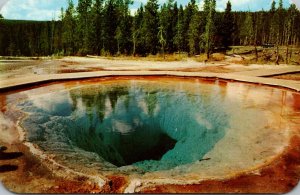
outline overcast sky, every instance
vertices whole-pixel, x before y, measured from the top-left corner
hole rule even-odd
[[[9,1],[1,8],[0,12],[5,18],[10,19],[38,20],[50,20],[54,17],[57,19],[59,16],[61,7],[66,8],[67,4],[67,0],[0,0],[0,7],[2,2]],[[273,0],[231,0],[232,4],[232,10],[239,10],[245,11],[249,10],[254,11],[265,9],[263,10],[269,10]],[[147,0],[134,0],[134,4],[130,7],[133,14],[138,7],[139,7],[141,3],[146,4]],[[217,10],[224,10],[225,7],[228,0],[217,0]],[[288,7],[292,1],[299,2],[300,0],[284,0],[284,6]],[[178,0],[177,2],[179,6],[179,4],[185,5],[191,0]],[[203,0],[196,0],[200,7],[201,8],[203,4]],[[158,0],[162,4],[168,0]],[[74,0],[74,2],[76,5],[78,0]],[[276,0],[277,3],[280,0]]]

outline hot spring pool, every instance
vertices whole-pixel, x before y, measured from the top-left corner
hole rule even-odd
[[[114,173],[132,175],[141,179],[194,180],[231,175],[239,171],[252,170],[271,160],[281,152],[288,143],[292,130],[299,126],[300,97],[298,93],[282,89],[243,83],[218,80],[207,80],[196,78],[166,77],[109,77],[104,78],[56,83],[18,92],[7,96],[8,105],[24,113],[24,117],[20,120],[19,124],[25,132],[25,141],[33,145],[44,154],[50,156],[56,162],[79,172],[95,175],[105,175]]]
[[[36,143],[45,150],[51,149],[53,144],[57,147],[65,147],[70,148],[77,147],[83,150],[95,153],[109,163],[118,167],[129,165],[133,165],[146,171],[163,170],[170,169],[180,165],[191,163],[202,160],[203,156],[224,136],[229,124],[229,117],[226,111],[226,106],[222,101],[222,94],[216,89],[210,89],[210,84],[202,85],[185,82],[176,83],[160,82],[153,82],[146,80],[122,80],[111,83],[90,84],[51,93],[27,100],[17,106],[30,115],[21,123],[24,128],[28,130],[28,141]]]

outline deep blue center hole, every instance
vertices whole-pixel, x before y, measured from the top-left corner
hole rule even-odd
[[[71,147],[77,147],[97,154],[106,161],[116,166],[133,165],[145,170],[150,171],[170,169],[183,164],[192,163],[202,159],[205,154],[213,148],[216,143],[224,136],[228,120],[222,106],[218,95],[209,91],[205,93],[193,93],[187,90],[179,90],[177,85],[166,88],[161,88],[157,85],[152,86],[140,81],[133,81],[125,83],[112,85],[95,85],[77,88],[51,95],[54,98],[42,97],[27,101],[18,106],[30,113],[29,117],[23,121],[23,125],[28,131],[28,140],[36,143],[45,149],[60,150],[51,148],[54,142],[67,144]],[[45,100],[50,101],[49,106],[45,105],[37,104]]]

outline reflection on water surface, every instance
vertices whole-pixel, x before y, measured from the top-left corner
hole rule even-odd
[[[89,169],[101,171],[117,170],[121,171],[128,170],[141,172],[172,169],[177,174],[184,172],[213,174],[218,173],[230,164],[231,168],[238,169],[262,162],[265,158],[273,156],[283,147],[289,135],[288,131],[297,128],[300,120],[299,109],[299,93],[270,87],[235,82],[209,81],[193,78],[155,77],[116,77],[56,83],[0,96],[1,104],[10,106],[1,106],[2,118],[6,119],[10,115],[11,105],[16,105],[28,115],[21,123],[26,132],[26,139],[37,146],[46,153],[54,157],[56,161],[79,170],[85,167]],[[206,168],[208,164],[216,168],[221,168],[216,172]]]
[[[45,150],[51,148],[53,144],[58,142],[57,146],[62,144],[71,147],[78,147],[86,151],[97,153],[100,157],[116,166],[134,165],[145,170],[161,170],[173,168],[179,165],[201,161],[203,156],[224,136],[228,121],[227,116],[221,103],[221,94],[209,84],[202,85],[198,83],[182,82],[155,82],[139,80],[127,80],[108,83],[90,84],[34,97],[19,104],[19,108],[31,114],[23,122],[23,126],[29,131],[28,140],[38,144]]]

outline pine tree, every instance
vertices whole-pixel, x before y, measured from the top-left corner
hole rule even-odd
[[[105,5],[104,12],[103,23],[104,21],[104,31],[103,33],[104,47],[102,48],[104,53],[107,54],[108,51],[109,53],[110,54],[115,54],[117,51],[117,42],[115,38],[116,36],[116,32],[118,25],[118,11],[117,6],[115,0],[108,0]]]
[[[276,10],[276,4],[275,0],[273,0],[271,6],[270,13],[273,13],[274,14]]]
[[[293,38],[295,35],[294,31],[295,27],[295,22],[297,14],[297,9],[295,5],[296,4],[291,4],[288,10],[288,14],[287,12],[288,17],[285,19],[287,19],[286,26],[287,33],[286,34],[286,38],[285,45],[293,44],[292,43],[294,38]]]
[[[53,41],[53,46],[51,55],[52,54],[59,55],[63,55],[63,45],[62,41],[63,43],[62,37],[63,39],[62,35],[63,31],[62,22],[60,21],[58,21],[54,23]]]
[[[129,54],[131,49],[132,49],[132,43],[131,45],[132,40],[131,37],[132,31],[131,33],[132,27],[132,18],[130,15],[129,5],[130,5],[134,2],[131,0],[119,0],[121,1],[117,2],[118,10],[118,28],[120,35],[119,33],[119,38],[118,43],[119,41],[120,52],[124,53],[125,54]]]
[[[190,27],[193,17],[195,13],[196,6],[196,2],[195,0],[191,0],[187,5],[185,8],[184,13],[184,37],[186,37],[185,41],[184,42],[184,48],[189,54],[190,52],[190,46],[194,44],[191,43],[194,41],[190,39],[193,38],[193,36],[190,36],[194,33],[191,33],[191,27]]]
[[[161,7],[159,15],[159,26],[158,39],[161,46],[161,50],[164,54],[165,47],[167,44],[167,50],[168,48],[169,41],[168,32],[169,26],[172,25],[172,21],[170,24],[169,15],[169,9],[166,4],[165,2]],[[163,45],[162,43],[163,41]]]
[[[77,42],[79,50],[79,52],[81,55],[85,55],[89,53],[90,51],[91,46],[91,42],[89,38],[91,31],[92,28],[90,20],[91,20],[91,16],[92,0],[79,0],[78,3],[77,9],[78,17],[78,22],[77,29],[78,39],[82,41]]]
[[[255,47],[261,43],[273,43],[278,49],[280,45],[287,45],[286,56],[277,55],[277,63],[285,57],[286,62],[290,62],[290,56],[289,45],[300,45],[300,11],[292,4],[288,9],[283,7],[283,0],[280,0],[277,4],[273,1],[269,11],[244,12],[240,11],[231,12],[231,3],[228,1],[225,12],[215,12],[215,0],[204,0],[204,8],[199,12],[195,0],[191,0],[185,7],[181,6],[177,9],[177,3],[173,0],[169,0],[158,10],[158,0],[150,0],[145,7],[142,4],[134,16],[130,15],[129,6],[132,0],[80,0],[78,6],[74,6],[73,0],[68,0],[67,10],[63,10],[59,21],[16,21],[0,19],[0,55],[23,55],[27,56],[59,54],[71,55],[100,54],[137,54],[143,56],[150,53],[156,54],[160,51],[171,53],[175,51],[186,52],[194,54],[204,51],[210,55],[214,47],[237,45],[254,45]]]
[[[223,16],[221,26],[221,30],[220,28],[222,39],[222,46],[223,46],[227,49],[231,44],[232,46],[232,38],[234,30],[234,22],[233,15],[231,11],[231,2],[229,1],[228,0],[224,15]]]
[[[200,28],[199,30],[200,24],[199,26],[200,20],[200,14],[199,14],[197,9],[195,5],[195,8],[193,16],[189,26],[188,35],[189,48],[189,52],[191,55],[195,55],[195,54],[199,53],[200,33]]]
[[[252,15],[249,11],[248,13],[247,11],[245,19],[241,28],[241,32],[240,32],[242,40],[243,40],[242,43],[244,45],[251,45],[253,42],[254,33],[253,24],[253,20]]]
[[[116,30],[115,38],[117,41],[117,55],[118,55],[122,54],[120,52],[120,43],[122,38],[122,34],[120,26],[118,26]]]
[[[261,11],[259,15],[258,23],[260,24],[259,29],[260,27],[260,31],[258,32],[262,33],[258,35],[260,35],[260,40],[259,38],[258,43],[264,44],[269,43],[271,43],[270,39],[271,25],[273,16],[275,12],[275,2],[273,1],[271,8],[269,11]]]
[[[156,0],[149,0],[145,6],[145,10],[143,22],[142,33],[144,37],[145,41],[145,45],[147,52],[152,53],[150,54],[155,54],[157,53],[158,37],[157,38],[158,32],[159,23],[158,6],[158,1]]]
[[[208,7],[209,7],[209,12],[207,18],[207,22],[206,22],[204,38],[205,40],[205,48],[208,60],[210,57],[210,53],[211,53],[214,46],[214,42],[215,28],[215,23],[214,16],[215,18],[216,1],[214,0],[209,0],[208,2],[207,0],[208,5],[204,5]]]
[[[43,26],[42,24],[41,33],[39,39],[40,39],[39,44],[39,51],[38,49],[39,55],[40,55],[44,56],[49,54],[50,52],[50,42],[49,38],[50,38],[49,32],[49,28],[48,24],[44,24]]]
[[[176,47],[178,52],[183,52],[185,49],[185,34],[184,23],[185,25],[184,18],[184,11],[182,6],[181,4],[178,13],[178,18],[175,32],[176,32],[174,39],[174,43]]]
[[[211,5],[211,0],[204,0],[203,11],[204,13],[208,15],[209,14],[211,7],[210,9]]]
[[[161,44],[161,50],[163,54],[164,60],[165,58],[165,48],[166,42],[165,37],[166,37],[165,33],[164,28],[165,27],[161,26],[160,25],[158,35],[160,46]]]
[[[295,33],[294,44],[300,46],[300,13],[298,9],[297,11],[294,27]]]
[[[104,32],[103,31],[103,17],[104,11],[103,4],[104,0],[95,0],[94,5],[93,3],[91,14],[92,14],[91,19],[92,17],[92,28],[90,32],[91,45],[93,49],[93,53],[99,55],[101,55],[101,50],[103,46],[104,42],[103,37]]]
[[[133,49],[132,54],[135,56],[136,53],[144,55],[145,53],[144,40],[142,36],[142,28],[143,22],[144,8],[142,4],[141,5],[139,9],[138,9],[133,21],[132,32],[132,37]]]
[[[179,11],[178,7],[177,2],[175,2],[173,8],[173,12],[171,13],[172,25],[172,30],[171,41],[172,45],[170,47],[170,52],[174,52],[178,50],[177,49],[175,42],[175,38],[177,31],[177,27],[178,21]]]
[[[75,41],[76,43],[75,34],[76,24],[75,15],[75,11],[74,4],[72,0],[68,0],[68,7],[65,14],[62,19],[63,27],[63,41],[64,53],[67,55],[74,55],[75,53]]]
[[[1,13],[0,15],[0,19],[4,19],[3,15]]]
[[[177,3],[175,6],[174,0],[168,0],[167,3],[167,10],[166,14],[167,20],[167,24],[168,25],[164,26],[166,34],[166,47],[169,53],[173,52],[174,50],[174,41],[173,39],[175,35],[175,32],[174,32],[176,24],[177,24],[177,16],[178,18],[176,11],[177,13]]]
[[[269,39],[271,43],[275,44],[277,41],[277,37],[280,35],[278,35],[280,24],[278,23],[279,21],[278,16],[279,18],[278,12],[277,14],[276,4],[274,0],[272,3],[272,6],[269,13],[269,17],[271,18],[270,31],[270,37]]]
[[[204,5],[203,3],[202,11],[200,11],[200,18],[199,31],[200,35],[199,44],[200,52],[206,51],[205,50],[206,45],[205,36],[205,31],[207,20],[207,18],[209,14],[209,2],[210,4],[209,0],[204,0]]]
[[[286,24],[285,21],[285,16],[284,18],[285,12],[285,11],[283,7],[283,0],[279,0],[279,6],[276,12],[278,16],[278,18],[277,16],[279,26],[278,27],[277,42],[276,40],[278,46],[279,45],[283,45],[284,43],[285,36],[284,33],[285,28],[284,28]]]
[[[279,9],[283,10],[283,0],[279,0]]]

